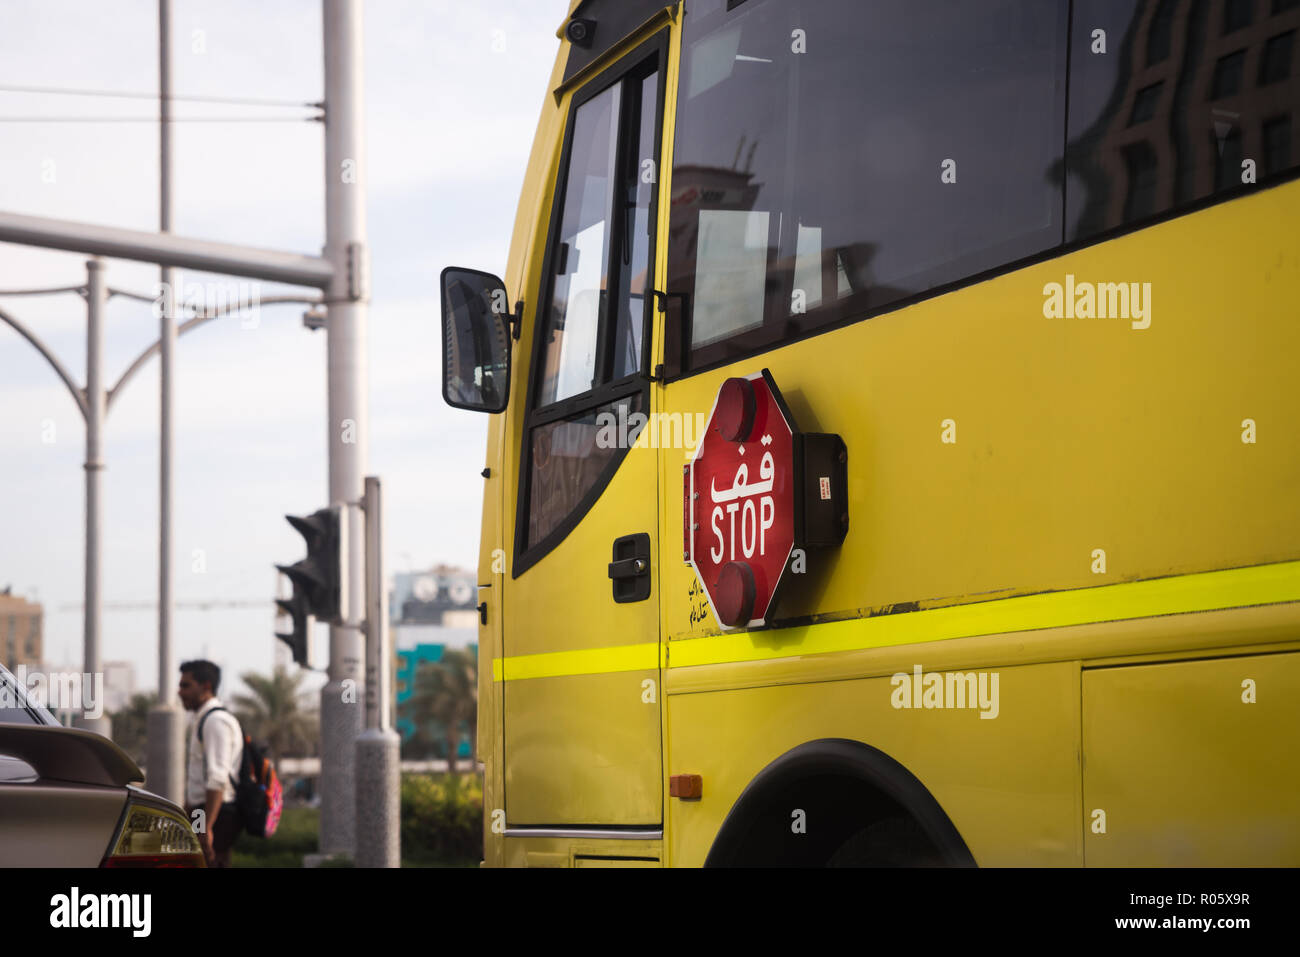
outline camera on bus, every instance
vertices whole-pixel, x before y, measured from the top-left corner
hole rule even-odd
[[[565,28],[565,36],[572,44],[586,48],[591,46],[596,26],[596,22],[592,19],[574,18],[568,22]]]

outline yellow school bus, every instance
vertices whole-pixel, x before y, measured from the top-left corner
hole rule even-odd
[[[532,149],[504,278],[449,267],[443,278],[444,395],[454,406],[490,412],[480,557],[479,746],[484,768],[484,864],[520,866],[883,865],[1300,865],[1300,356],[1300,3],[1280,0],[581,0],[569,9]]]

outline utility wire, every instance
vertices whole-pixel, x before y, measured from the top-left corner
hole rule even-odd
[[[6,117],[0,116],[0,123],[145,123],[156,124],[160,122],[158,117]],[[168,123],[202,122],[223,123],[245,123],[266,122],[277,123],[322,122],[324,118],[323,114],[315,116],[293,117],[171,117]]]
[[[112,91],[60,88],[53,87],[0,85],[0,92],[66,95],[159,100],[161,94],[155,93],[128,91]],[[324,102],[306,102],[290,100],[281,100],[195,95],[173,95],[169,99],[175,102],[198,102],[263,106],[297,107],[324,109]]]
[[[218,608],[274,607],[275,598],[268,599],[241,599],[225,600],[221,599],[201,600],[182,600],[173,602],[174,607],[205,610]],[[102,604],[105,611],[141,610],[155,609],[158,601],[153,601],[107,601]],[[69,602],[57,605],[57,612],[81,611],[85,604]]]

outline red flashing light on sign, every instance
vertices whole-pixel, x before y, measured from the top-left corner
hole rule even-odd
[[[728,441],[737,442],[748,441],[752,430],[756,407],[755,389],[747,379],[733,377],[724,381],[717,398],[715,412],[718,429],[721,436]]]

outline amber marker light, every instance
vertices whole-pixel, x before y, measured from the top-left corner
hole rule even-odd
[[[685,799],[699,799],[702,795],[702,777],[697,774],[679,774],[670,776],[669,785],[670,796]]]

